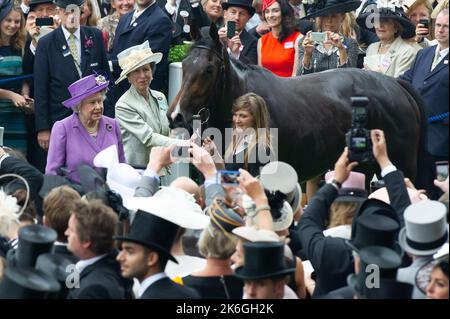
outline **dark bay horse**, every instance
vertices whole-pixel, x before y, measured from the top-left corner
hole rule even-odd
[[[187,126],[200,109],[207,107],[211,113],[208,125],[220,129],[231,126],[231,105],[236,98],[248,92],[253,92],[263,97],[267,104],[272,128],[278,128],[278,159],[290,163],[296,170],[301,180],[307,180],[322,173],[333,166],[345,146],[345,134],[351,126],[351,96],[367,96],[370,102],[367,108],[367,129],[377,128],[384,130],[387,142],[389,155],[393,163],[411,179],[415,179],[419,155],[424,139],[426,121],[420,96],[405,82],[378,73],[355,69],[340,69],[292,78],[282,78],[261,67],[246,65],[230,57],[219,41],[216,28],[212,25],[209,39],[197,39],[183,63],[183,80],[181,89],[169,109],[168,114],[172,127]],[[357,170],[370,174],[380,171],[376,164],[358,166]]]

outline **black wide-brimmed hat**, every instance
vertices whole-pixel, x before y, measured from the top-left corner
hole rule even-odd
[[[68,292],[68,288],[66,284],[66,280],[70,274],[69,270],[70,270],[69,266],[74,264],[71,260],[67,258],[60,254],[47,253],[39,256],[36,262],[35,268],[45,274],[57,280],[61,286],[59,293],[54,296],[57,299],[66,299]]]
[[[0,299],[46,299],[53,296],[58,293],[61,287],[59,283],[52,277],[47,275],[36,269],[25,267],[7,267],[5,271],[4,275],[0,284]]]
[[[375,18],[384,19],[392,19],[398,22],[403,27],[403,31],[400,36],[405,39],[410,38],[415,36],[415,26],[405,14],[401,7],[389,8],[382,7],[378,8],[374,6],[368,6],[365,11],[360,14],[357,19],[359,26],[370,31],[375,32]]]
[[[255,280],[276,277],[286,275],[295,272],[295,268],[289,268],[286,264],[284,254],[284,244],[280,242],[246,242],[244,245],[244,266],[240,267],[235,270],[235,276],[245,280]]]
[[[357,9],[361,4],[361,0],[316,0],[311,6],[306,15],[303,19],[307,19],[319,17],[326,16],[339,13],[343,13],[350,12]]]
[[[176,263],[178,263],[176,259],[172,256],[170,252],[178,230],[179,226],[167,220],[152,214],[138,210],[136,213],[129,232],[126,236],[114,237],[116,240],[136,243],[142,245],[163,255]]]
[[[347,281],[348,286],[361,298],[367,298],[371,297],[376,298],[381,298],[381,291],[377,292],[371,291],[373,290],[380,289],[381,285],[381,279],[385,279],[384,283],[391,281],[395,281],[397,275],[397,271],[401,264],[402,260],[400,255],[393,250],[385,247],[376,246],[364,247],[359,251],[360,263],[360,271],[357,275],[353,274],[348,276]],[[378,284],[376,281],[372,282],[369,277],[375,275],[378,274]],[[373,284],[373,286],[369,286],[369,284]],[[386,286],[384,290],[388,289]]]
[[[223,10],[227,10],[230,7],[241,7],[247,10],[252,17],[255,12],[255,10],[252,5],[252,0],[229,0],[226,2],[222,2],[222,6]]]
[[[33,11],[37,5],[42,4],[54,4],[54,1],[52,0],[32,0],[29,5],[30,9],[30,11]]]
[[[57,234],[56,231],[48,227],[36,224],[19,228],[18,239],[18,245],[17,249],[9,251],[7,255],[7,261],[9,265],[20,267],[35,267],[37,258],[42,254],[51,252],[54,243],[57,238]]]
[[[70,5],[82,6],[81,5],[86,1],[84,0],[53,0],[53,3],[57,6],[61,8],[65,8]]]

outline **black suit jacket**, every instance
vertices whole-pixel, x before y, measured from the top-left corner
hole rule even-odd
[[[63,119],[72,114],[72,110],[67,108],[62,105],[63,101],[70,98],[70,94],[68,90],[69,85],[80,79],[78,72],[71,54],[66,53],[70,51],[61,26],[39,40],[36,51],[34,62],[35,113],[36,127],[36,131],[50,130],[55,122]],[[106,54],[106,49],[103,41],[102,32],[96,28],[81,26],[80,34],[81,38],[81,65],[82,77],[98,72],[104,72],[110,78],[109,67]],[[91,37],[94,44],[89,48],[85,47],[84,42]],[[110,115],[110,110],[105,104],[105,114]]]
[[[182,30],[185,23],[183,17],[179,16],[181,11],[185,11],[189,13],[188,19],[189,21],[196,17],[199,13],[202,18],[202,11],[200,3],[196,8],[192,8],[190,4],[189,0],[181,0],[176,15],[176,23]],[[157,4],[170,19],[173,22],[173,16],[167,11],[165,7],[167,0],[156,0]],[[182,31],[181,38],[186,40],[190,40],[190,34]],[[199,12],[194,13],[195,9]],[[202,23],[201,20],[197,23]]]
[[[147,288],[140,298],[141,299],[200,299],[200,296],[194,289],[177,284],[167,277],[159,280],[154,283]]]
[[[162,60],[157,65],[151,85],[152,89],[166,93],[168,85],[168,71],[169,65],[168,60],[168,56],[170,45],[172,38],[172,22],[157,4],[154,4],[149,7],[137,18],[135,22],[131,25],[131,21],[134,13],[134,10],[122,16],[117,27],[112,49],[109,57],[113,64],[113,75],[114,81],[118,79],[122,70],[118,64],[117,55],[124,50],[130,47],[141,44],[148,39],[152,52],[159,52],[163,54]],[[111,98],[114,105],[121,96],[129,89],[130,85],[126,79],[114,87],[114,90],[110,90],[109,98]]]
[[[74,264],[78,262],[79,260],[79,258],[73,255],[67,248],[67,246],[63,245],[54,245],[53,254],[58,255],[60,255],[68,259],[74,263]]]
[[[238,59],[242,62],[248,64],[252,64],[257,65],[257,45],[258,39],[253,36],[248,32],[244,29],[240,34],[240,38],[243,48]],[[202,27],[201,30],[202,36],[206,38],[210,38],[209,32],[210,32],[209,27]]]
[[[81,272],[80,277],[79,288],[71,288],[67,297],[69,299],[130,299],[132,296],[131,291],[133,280],[127,280],[122,277],[120,273],[120,265],[116,260],[117,252],[112,252],[93,264],[87,267]]]
[[[332,203],[337,196],[337,191],[331,184],[326,184],[316,193],[311,202],[305,210],[298,227],[301,242],[307,256],[315,270],[316,276],[316,286],[314,292],[313,297],[317,297],[341,287],[346,286],[346,279],[349,274],[353,273],[354,269],[352,251],[343,238],[325,237],[322,232],[327,228],[329,217],[329,209]],[[404,177],[401,171],[397,170],[388,174],[383,178],[389,194],[391,205],[395,210],[400,221],[401,227],[404,225],[403,212],[410,203],[409,197],[404,182]]]

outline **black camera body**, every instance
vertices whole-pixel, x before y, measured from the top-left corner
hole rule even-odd
[[[366,163],[371,162],[374,160],[372,148],[372,143],[370,135],[370,130],[366,129],[367,117],[367,106],[369,101],[367,97],[352,97],[352,125],[350,129],[346,134],[346,144],[348,148],[348,157],[350,162]]]

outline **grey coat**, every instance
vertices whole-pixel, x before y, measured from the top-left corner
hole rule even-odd
[[[166,114],[168,107],[167,101],[165,97],[161,92],[150,90],[150,97],[149,102],[142,97],[132,85],[122,96],[115,105],[116,117],[120,124],[125,153],[126,160],[131,166],[138,167],[145,167],[148,162],[150,151],[153,146],[168,146],[172,144],[181,145],[181,140],[168,137],[170,132],[168,120]]]

